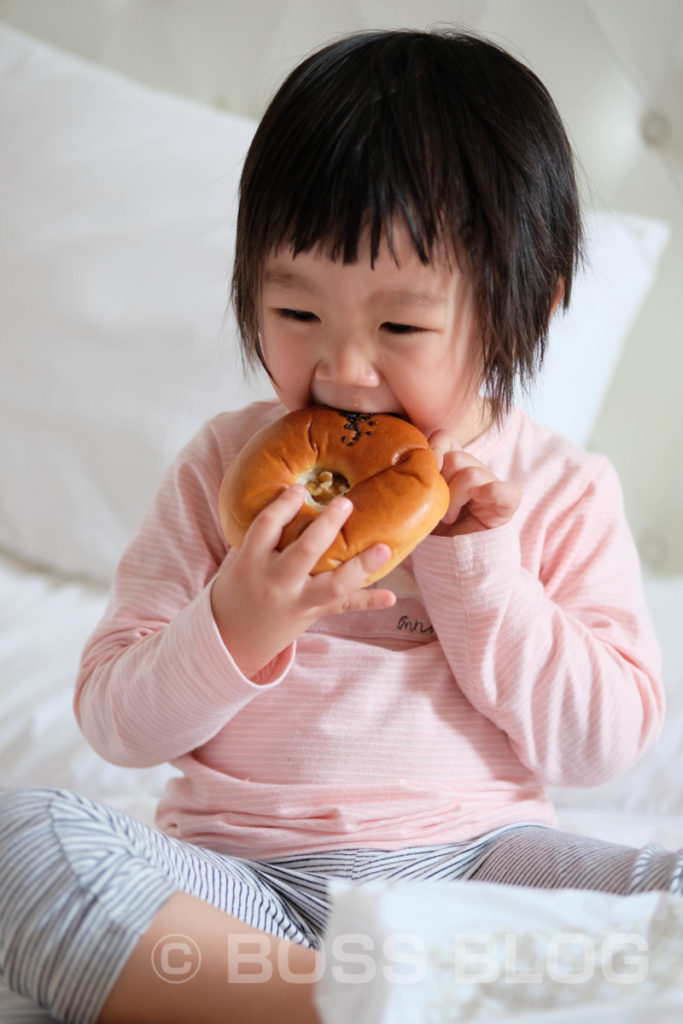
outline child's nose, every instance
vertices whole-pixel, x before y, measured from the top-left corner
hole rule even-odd
[[[375,387],[379,384],[380,376],[373,362],[371,353],[361,344],[350,342],[344,342],[326,351],[320,360],[316,368],[316,378],[321,381],[328,381],[347,386]]]

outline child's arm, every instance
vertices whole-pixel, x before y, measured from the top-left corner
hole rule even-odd
[[[123,557],[114,580],[108,610],[84,649],[75,693],[75,711],[86,738],[102,756],[113,762],[137,767],[171,761],[210,740],[242,707],[285,679],[293,657],[293,640],[319,614],[394,602],[389,591],[357,589],[378,558],[388,557],[388,549],[365,553],[324,577],[308,577],[307,566],[316,561],[347,514],[343,501],[318,518],[316,528],[282,554],[274,550],[281,526],[300,500],[296,493],[284,495],[260,518],[240,552],[227,551],[218,520],[218,494],[223,473],[233,453],[222,450],[209,424],[187,447],[171,467],[137,535]]]
[[[606,461],[595,456],[580,469],[568,467],[557,478],[555,487],[543,489],[529,479],[518,510],[511,490],[491,488],[490,515],[499,514],[502,502],[508,521],[494,529],[481,530],[481,520],[466,510],[452,527],[442,529],[452,537],[429,537],[413,555],[415,573],[436,631],[457,682],[472,704],[505,732],[521,761],[550,785],[594,785],[625,770],[656,737],[661,726],[663,707],[659,651],[644,602],[637,554],[623,514],[621,490],[615,473]]]

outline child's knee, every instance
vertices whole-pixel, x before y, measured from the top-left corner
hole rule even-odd
[[[45,788],[10,791],[0,791],[0,876],[6,881],[10,878],[24,878],[34,872],[40,872],[52,858],[61,859],[63,854],[58,821],[80,817],[84,812],[77,807],[79,798],[69,792]]]
[[[38,789],[11,791],[0,791],[0,858],[16,843],[21,847],[26,840],[27,834],[33,832],[41,826],[46,827],[50,817],[49,808],[57,791]]]
[[[33,916],[33,905],[40,897],[43,880],[54,878],[54,865],[61,855],[51,825],[50,806],[55,798],[54,791],[44,790],[0,791],[0,877],[2,881],[0,888],[0,972],[11,980],[19,968],[23,943],[23,922]]]
[[[65,927],[65,922],[85,921],[87,909],[94,903],[85,883],[86,872],[79,870],[80,862],[91,863],[93,850],[103,843],[91,819],[98,814],[97,805],[65,791],[38,789],[0,793],[0,972],[11,989],[40,1005],[50,1006],[51,993],[60,987],[53,980],[61,962],[70,963],[70,941],[75,951],[81,939],[78,932]]]

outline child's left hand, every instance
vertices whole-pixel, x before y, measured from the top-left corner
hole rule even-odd
[[[442,431],[437,431],[429,437],[431,447],[439,463],[442,474],[448,483],[451,497],[449,507],[445,515],[433,532],[442,536],[452,536],[481,531],[503,525],[513,517],[521,502],[521,491],[514,483],[499,480],[486,465],[462,449],[455,440]]]

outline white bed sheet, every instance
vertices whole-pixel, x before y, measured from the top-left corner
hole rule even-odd
[[[73,690],[81,648],[105,609],[107,594],[103,587],[74,580],[63,580],[52,574],[23,566],[20,562],[5,555],[0,557],[0,758],[0,787],[9,789],[40,786],[75,789],[85,795],[124,807],[151,824],[156,800],[172,770],[167,766],[132,771],[106,763],[85,743],[74,718],[72,706]]]

